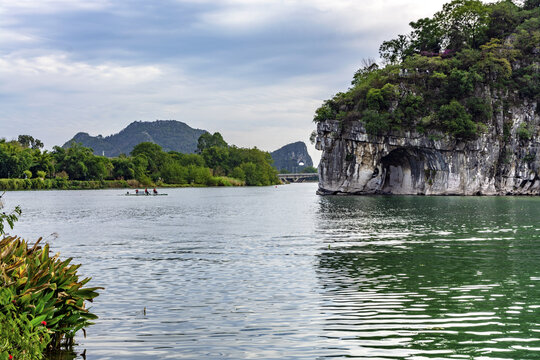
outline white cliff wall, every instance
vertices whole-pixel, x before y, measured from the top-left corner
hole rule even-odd
[[[510,109],[503,115],[502,111],[494,117],[488,131],[473,141],[459,141],[441,133],[395,132],[382,136],[373,136],[366,133],[361,121],[342,123],[338,121],[324,121],[317,124],[317,149],[323,151],[319,168],[319,194],[378,194],[467,195],[540,195],[540,120],[534,103]],[[526,124],[533,135],[531,139],[522,139],[518,134],[522,123]]]

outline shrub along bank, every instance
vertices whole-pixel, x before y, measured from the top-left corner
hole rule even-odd
[[[42,359],[44,353],[71,348],[77,331],[91,324],[97,317],[86,308],[86,302],[91,301],[98,295],[96,287],[84,287],[91,278],[80,279],[77,271],[80,266],[71,264],[71,258],[62,261],[58,254],[50,256],[49,245],[39,246],[41,239],[31,246],[26,241],[14,236],[4,236],[4,220],[11,228],[21,210],[17,209],[11,214],[0,214],[0,237],[0,273],[0,360],[14,359],[19,360]]]

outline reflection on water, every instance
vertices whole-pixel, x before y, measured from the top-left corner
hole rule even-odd
[[[540,238],[540,198],[387,197],[316,197],[316,184],[298,184],[277,187],[258,188],[170,189],[168,197],[123,197],[120,191],[78,191],[10,192],[7,205],[21,204],[24,214],[15,231],[28,239],[55,233],[48,237],[53,250],[82,264],[82,273],[93,277],[91,285],[107,287],[92,308],[101,318],[88,331],[88,338],[78,337],[77,353],[86,350],[86,359],[242,359],[309,359],[333,357],[352,357],[368,359],[535,359],[540,348],[539,247],[535,246]]]
[[[437,358],[514,359],[537,358],[540,347],[539,300],[540,260],[540,224],[539,199],[523,198],[402,197],[332,197],[320,199],[319,230],[329,247],[319,255],[318,277],[324,290],[326,321],[324,335],[342,345],[335,354],[363,358]]]

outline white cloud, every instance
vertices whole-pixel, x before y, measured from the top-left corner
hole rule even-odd
[[[77,10],[100,10],[110,6],[111,2],[107,0],[30,0],[0,0],[0,13],[8,14],[21,13],[52,13]]]
[[[21,43],[31,43],[36,41],[35,37],[30,35],[24,34],[20,32],[11,30],[6,28],[0,28],[0,46],[5,45]]]
[[[201,26],[214,26],[218,29],[234,31],[256,30],[263,27],[293,21],[318,23],[322,26],[329,26],[339,33],[354,33],[367,30],[395,28],[404,29],[410,21],[423,17],[429,16],[441,9],[446,0],[421,1],[401,0],[378,1],[338,0],[331,1],[323,0],[290,0],[286,1],[264,0],[226,0],[213,3],[217,5],[203,14],[201,18],[202,22]]]
[[[0,57],[0,78],[4,81],[0,88],[4,88],[9,85],[9,90],[21,92],[44,87],[53,88],[60,92],[78,90],[82,89],[100,91],[104,89],[108,91],[121,89],[128,90],[132,86],[154,80],[162,75],[162,71],[158,67],[149,65],[135,66],[124,66],[112,64],[105,64],[93,65],[88,63],[72,61],[64,54],[53,54],[27,58],[15,55]]]

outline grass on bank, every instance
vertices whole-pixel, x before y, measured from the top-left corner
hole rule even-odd
[[[76,180],[68,180],[63,178],[47,179],[38,178],[30,179],[0,179],[0,190],[76,190],[93,189],[138,188],[151,186],[168,187],[193,187],[222,186],[246,186],[245,181],[234,178],[223,176],[212,176],[203,184],[185,183],[187,184],[168,184],[160,181],[154,184],[144,184],[136,180],[92,180],[88,181]]]

